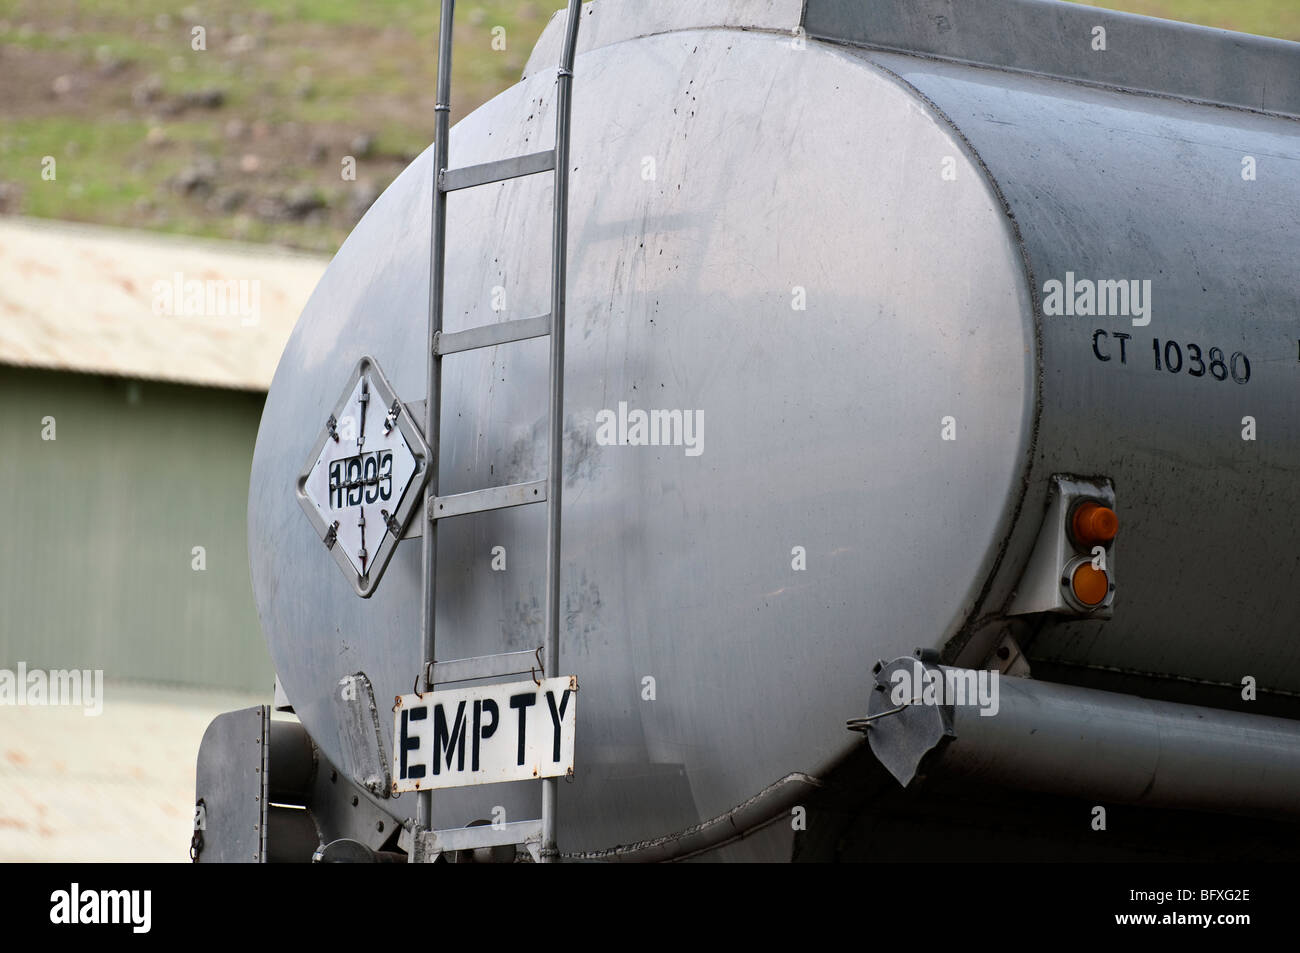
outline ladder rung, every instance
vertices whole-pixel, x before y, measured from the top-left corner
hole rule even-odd
[[[432,680],[435,685],[527,673],[539,668],[535,651],[521,651],[453,660],[435,663]]]
[[[540,839],[542,824],[539,819],[505,823],[499,827],[489,824],[457,829],[430,831],[427,836],[428,848],[434,851],[453,851],[523,844]]]
[[[430,502],[428,518],[432,520],[546,501],[546,480],[495,487],[447,496],[437,497]]]
[[[455,169],[444,169],[440,176],[440,187],[444,193],[549,171],[555,168],[555,150],[543,151]]]
[[[463,331],[438,334],[434,351],[441,355],[529,339],[549,334],[551,330],[551,314],[485,325]]]

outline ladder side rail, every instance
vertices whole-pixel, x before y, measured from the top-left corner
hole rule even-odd
[[[424,433],[431,450],[429,464],[431,471],[426,490],[426,506],[438,496],[440,461],[441,357],[434,348],[442,329],[444,297],[446,218],[446,195],[439,186],[440,178],[448,163],[450,96],[453,34],[454,0],[441,0],[437,86],[436,90],[434,159],[431,180],[432,205],[430,255],[428,332],[426,345],[427,381]],[[422,596],[421,601],[422,663],[420,676],[425,692],[431,689],[430,679],[435,657],[435,585],[438,527],[437,522],[427,522],[422,537]],[[432,791],[417,792],[417,831],[432,829]]]
[[[544,649],[544,669],[547,676],[559,676],[561,507],[563,480],[563,391],[566,315],[565,309],[566,293],[568,203],[570,161],[570,128],[573,67],[582,9],[581,0],[569,0],[566,17],[565,34],[557,77],[551,301],[549,432],[547,483],[547,610]],[[539,856],[543,863],[558,859],[557,834],[557,810],[558,778],[542,780],[542,842]]]

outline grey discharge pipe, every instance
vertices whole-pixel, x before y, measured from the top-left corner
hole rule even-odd
[[[1126,804],[1295,819],[1300,816],[1300,721],[1150,700],[1128,695],[931,664],[910,656],[879,664],[867,718],[851,722],[849,727],[866,731],[872,752],[904,787],[919,774],[945,774],[1018,788]]]

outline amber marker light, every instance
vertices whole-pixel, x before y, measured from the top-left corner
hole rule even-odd
[[[1109,578],[1105,571],[1094,568],[1091,562],[1084,562],[1075,569],[1071,580],[1071,584],[1074,595],[1083,605],[1091,607],[1099,605],[1105,600],[1109,590]]]
[[[1109,545],[1118,533],[1118,517],[1112,509],[1094,502],[1087,502],[1078,507],[1074,514],[1072,522],[1072,532],[1079,546],[1090,547],[1097,545]]]

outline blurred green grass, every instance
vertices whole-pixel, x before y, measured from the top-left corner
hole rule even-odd
[[[255,241],[271,241],[323,251],[335,250],[365,207],[432,139],[438,3],[405,0],[215,0],[187,5],[175,0],[0,0],[0,211]],[[527,55],[557,2],[462,1],[458,8],[453,79],[453,120],[517,81]],[[300,219],[277,213],[297,187],[321,196],[327,206]],[[210,182],[188,192],[175,186],[178,176],[197,167]],[[339,166],[345,155],[356,155],[357,181],[343,180]],[[56,157],[58,178],[48,182],[40,177],[42,157]],[[186,97],[205,93],[221,97],[216,107],[187,104]],[[506,50],[492,49],[493,27],[505,28]],[[192,29],[203,26],[206,50],[192,49]]]
[[[1182,21],[1242,32],[1300,41],[1300,2],[1296,0],[1094,0],[1087,5]]]
[[[0,211],[282,244],[329,252],[336,249],[366,206],[432,138],[438,7],[436,0],[212,0],[187,4],[182,0],[0,0]],[[515,82],[536,38],[563,0],[460,0],[453,67],[453,121]],[[1300,0],[1102,0],[1091,5],[1300,40]],[[303,215],[286,215],[283,209],[305,190],[326,204]],[[356,182],[340,177],[341,157],[358,153]],[[44,155],[57,158],[58,179],[50,183],[39,176]],[[191,30],[198,24],[206,29],[206,51],[191,49]],[[220,105],[196,105],[185,97],[220,93]],[[507,50],[492,49],[493,27],[504,27]],[[197,171],[203,181],[188,190],[176,184]]]

